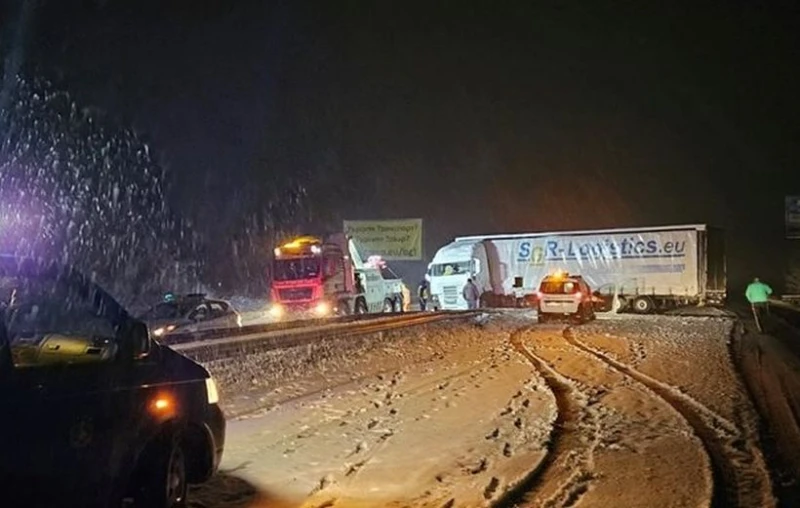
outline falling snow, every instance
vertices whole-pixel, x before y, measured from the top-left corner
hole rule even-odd
[[[0,111],[0,225],[3,229],[2,248],[3,252],[71,263],[91,274],[120,299],[129,304],[162,285],[166,274],[163,269],[179,252],[176,223],[166,205],[164,173],[153,158],[149,148],[134,130],[118,125],[98,114],[79,107],[68,95],[41,79],[18,79],[10,86],[6,82],[6,107]]]

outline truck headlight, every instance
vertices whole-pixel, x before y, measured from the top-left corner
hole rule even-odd
[[[331,311],[331,305],[327,302],[322,301],[317,304],[314,309],[315,313],[319,316],[324,316],[328,315]]]
[[[219,401],[219,396],[217,386],[213,378],[209,377],[205,379],[206,390],[207,394],[208,404],[217,404]]]
[[[285,312],[285,310],[282,305],[277,304],[275,304],[270,307],[269,311],[270,315],[274,318],[279,318],[283,316]]]

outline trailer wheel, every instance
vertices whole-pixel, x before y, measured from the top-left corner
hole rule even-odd
[[[646,296],[639,296],[634,299],[632,303],[632,307],[635,313],[642,314],[647,314],[653,311],[654,307],[654,304],[652,299]]]

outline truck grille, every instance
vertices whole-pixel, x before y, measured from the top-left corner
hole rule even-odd
[[[457,304],[458,300],[458,290],[457,286],[443,286],[442,291],[443,289],[443,299],[445,304],[449,304],[453,305]]]
[[[280,299],[284,301],[303,300],[311,300],[313,288],[309,287],[302,287],[298,288],[281,289],[278,291]]]

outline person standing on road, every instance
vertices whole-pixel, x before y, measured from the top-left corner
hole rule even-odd
[[[357,294],[361,294],[365,293],[365,289],[363,283],[362,278],[360,273],[355,273],[354,276],[354,282],[355,290]]]
[[[402,285],[402,312],[409,312],[410,308],[411,296],[410,290],[404,282]]]
[[[473,281],[472,278],[468,278],[466,283],[462,291],[462,296],[467,302],[469,310],[473,310],[478,308],[478,303],[480,296],[480,292],[478,288]]]
[[[749,302],[759,331],[762,331],[762,319],[768,312],[768,300],[773,291],[770,286],[762,282],[756,277],[747,287],[745,295]]]
[[[419,285],[418,290],[418,294],[420,309],[422,311],[426,311],[427,306],[427,302],[430,296],[430,292],[429,285],[427,280],[423,279]]]

